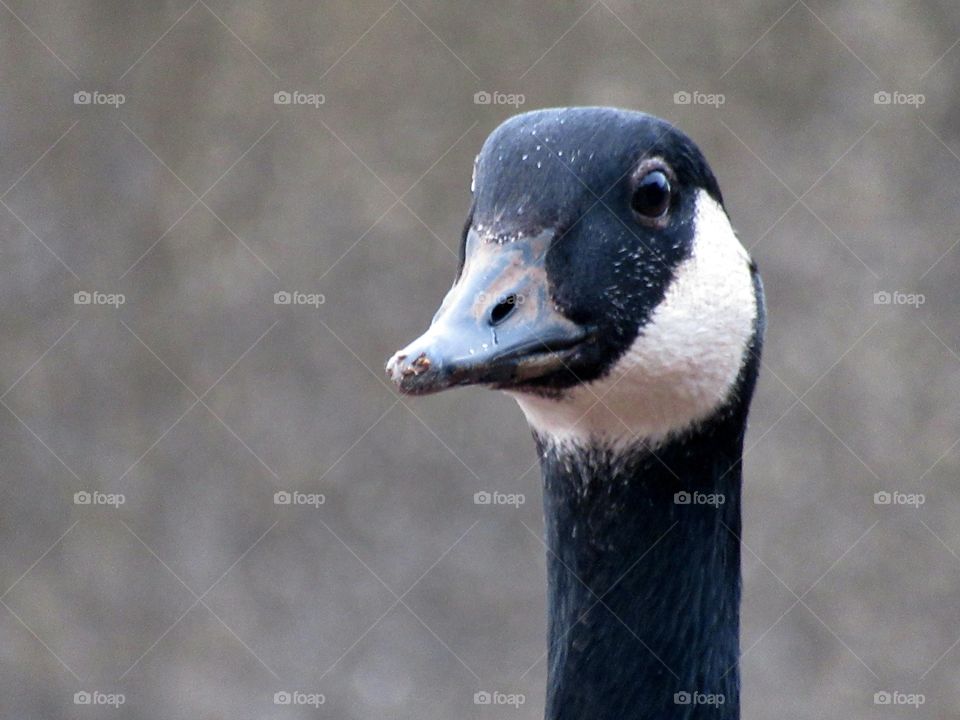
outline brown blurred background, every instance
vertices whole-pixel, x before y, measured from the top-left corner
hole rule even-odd
[[[765,275],[771,321],[746,459],[743,637],[744,717],[960,717],[960,510],[957,394],[960,389],[960,136],[955,79],[960,71],[960,11],[954,2],[844,3],[810,0],[738,3],[508,2],[176,0],[1,0],[0,5],[0,328],[0,602],[0,716],[7,718],[537,718],[543,714],[544,558],[536,456],[521,414],[506,397],[477,389],[402,402],[383,380],[384,358],[424,328],[452,278],[474,156],[487,133],[512,113],[546,106],[600,104],[642,109],[677,122],[702,146],[720,180],[730,214]],[[487,489],[526,495],[519,508],[474,505],[473,493]],[[520,708],[474,705],[479,690],[524,694]],[[877,706],[875,692],[922,693],[920,708]],[[75,704],[78,693],[124,694],[120,708]],[[323,693],[323,706],[276,704],[275,693]],[[923,494],[912,503],[876,504],[877,492]],[[477,92],[516,94],[516,105],[474,102]],[[275,304],[276,292],[316,294],[312,304]],[[299,505],[274,504],[276,491],[301,492]]]

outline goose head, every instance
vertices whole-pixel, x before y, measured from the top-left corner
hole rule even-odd
[[[537,110],[508,119],[488,137],[473,168],[472,202],[465,226],[455,281],[425,333],[391,357],[386,370],[404,394],[425,394],[463,385],[485,385],[514,395],[538,437],[562,444],[619,446],[638,442],[659,443],[735,405],[748,354],[760,331],[763,298],[754,266],[732,229],[716,179],[696,144],[670,123],[646,114],[605,107]]]

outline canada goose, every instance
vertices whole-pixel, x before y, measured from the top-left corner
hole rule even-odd
[[[488,137],[474,165],[473,201],[463,235],[457,278],[427,331],[390,359],[386,369],[403,393],[426,394],[460,385],[479,384],[506,391],[518,401],[533,431],[543,475],[549,586],[547,720],[607,720],[739,717],[740,498],[742,445],[750,400],[757,376],[764,323],[763,291],[756,269],[731,227],[715,177],[695,143],[668,122],[649,115],[609,108],[569,108],[534,111],[508,119]]]

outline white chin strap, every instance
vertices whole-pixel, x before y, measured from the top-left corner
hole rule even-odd
[[[514,394],[530,425],[538,434],[557,444],[625,446],[643,442],[654,445],[710,416],[726,402],[734,390],[753,335],[758,310],[748,254],[739,241],[723,208],[702,189],[697,199],[692,255],[677,267],[666,294],[625,354],[603,379],[570,389],[558,400],[523,394]]]

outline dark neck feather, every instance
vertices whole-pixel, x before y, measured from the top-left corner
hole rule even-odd
[[[611,720],[703,718],[726,720],[739,717],[738,645],[740,586],[740,470],[741,434],[726,420],[679,442],[657,449],[656,455],[640,450],[624,456],[597,449],[574,455],[543,447],[548,554],[549,638],[548,720]],[[722,504],[677,503],[678,492],[686,492],[699,500],[724,498]],[[708,694],[723,700],[722,705],[708,704]]]

